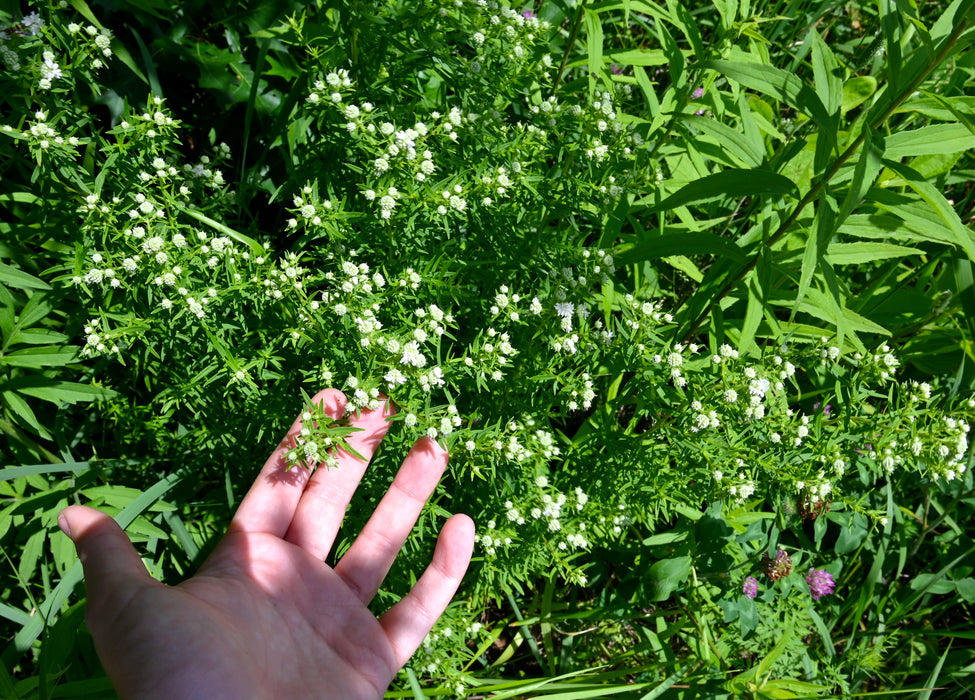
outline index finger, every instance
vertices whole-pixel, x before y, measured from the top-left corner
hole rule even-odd
[[[309,478],[309,470],[299,465],[292,466],[286,457],[287,452],[295,446],[295,440],[304,425],[299,416],[267,460],[251,488],[245,496],[232,520],[228,531],[261,532],[283,537],[288,529]],[[344,416],[347,399],[342,393],[334,389],[327,389],[313,396],[312,403],[321,406],[325,414],[334,419]]]

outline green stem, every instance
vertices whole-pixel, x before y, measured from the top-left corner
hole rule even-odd
[[[557,91],[571,51],[575,41],[583,15],[586,4],[588,0],[582,0],[579,6],[570,35],[569,41],[566,47],[553,87],[552,93],[555,94]]]

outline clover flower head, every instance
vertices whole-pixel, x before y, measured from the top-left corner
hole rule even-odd
[[[782,549],[777,549],[775,556],[770,558],[767,553],[763,555],[762,561],[764,570],[770,580],[775,581],[788,575],[792,569],[792,561],[790,556]]]
[[[823,569],[811,569],[807,574],[805,579],[809,587],[811,596],[815,600],[819,600],[822,596],[833,594],[835,590],[835,582],[831,574]]]
[[[744,581],[742,589],[743,594],[750,599],[754,600],[758,593],[758,581],[755,577],[749,576]]]

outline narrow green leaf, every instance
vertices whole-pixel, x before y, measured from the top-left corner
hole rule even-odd
[[[23,394],[58,404],[63,403],[73,404],[80,402],[103,400],[116,395],[115,391],[105,388],[73,382],[51,380],[44,377],[36,376],[11,380],[2,388],[13,389]]]
[[[766,294],[763,289],[759,278],[763,272],[767,272],[768,258],[767,250],[763,249],[755,270],[746,278],[747,298],[746,311],[739,338],[739,349],[745,354],[758,350],[754,340],[757,331],[764,315]]]
[[[918,700],[930,700],[932,692],[937,686],[938,680],[941,674],[945,661],[950,653],[953,640],[949,640],[945,648],[943,653],[939,658],[924,684],[924,690],[918,696]]]
[[[647,547],[664,545],[687,540],[690,530],[680,530],[656,534],[644,539],[642,544]]]
[[[779,100],[804,113],[816,122],[827,136],[834,141],[836,137],[835,128],[829,112],[814,91],[807,86],[794,74],[772,66],[763,64],[719,60],[701,62],[701,68],[714,70],[746,87]]]
[[[628,265],[648,260],[680,255],[686,256],[699,255],[720,255],[741,262],[747,260],[744,252],[734,243],[714,234],[699,232],[687,232],[678,234],[667,234],[642,240],[627,249],[623,249],[616,257],[617,265]]]
[[[882,169],[882,160],[886,146],[885,141],[864,125],[864,140],[854,172],[853,178],[836,218],[836,227],[840,226],[862,201]]]
[[[11,606],[4,603],[0,602],[0,616],[10,621],[19,626],[22,626],[28,623],[31,615],[27,612]],[[0,682],[0,688],[2,688],[2,682]],[[1,665],[0,670],[4,670]],[[1,693],[0,697],[5,697]]]
[[[950,231],[954,234],[955,242],[960,245],[970,259],[975,260],[975,234],[962,223],[958,215],[939,189],[910,167],[884,159],[883,164],[896,173],[923,199],[930,205],[934,212],[947,226]]]
[[[660,259],[666,264],[683,273],[696,283],[700,283],[703,279],[703,274],[700,270],[688,257],[681,255],[667,256]]]
[[[972,0],[954,0],[931,27],[930,38],[933,43],[937,44],[948,38],[955,29],[967,20],[970,28],[975,4]]]
[[[914,156],[963,152],[975,149],[975,134],[962,124],[953,123],[931,125],[912,130],[896,132],[885,138],[886,147],[883,155],[892,160]]]
[[[809,289],[817,269],[823,265],[823,256],[836,230],[836,213],[835,205],[827,186],[826,190],[820,200],[817,208],[814,229],[807,237],[801,266],[800,279],[790,320],[794,319],[795,314]]]
[[[44,548],[46,542],[47,534],[46,530],[39,529],[28,537],[27,541],[20,551],[20,558],[17,569],[18,575],[22,581],[29,581],[33,579],[35,570]],[[34,521],[33,527],[39,526],[39,521]]]
[[[5,391],[1,393],[3,401],[13,414],[22,421],[20,424],[25,425],[34,431],[40,436],[45,439],[51,439],[51,435],[43,425],[38,420],[31,406],[20,396],[15,392],[9,391]]]
[[[77,360],[77,348],[68,346],[45,346],[14,351],[0,357],[0,365],[6,364],[12,366],[34,368],[50,367],[67,365]]]
[[[19,344],[34,345],[57,345],[65,349],[61,344],[68,340],[68,336],[62,333],[56,331],[44,329],[32,329],[24,331],[15,331],[8,342],[11,347]],[[17,325],[21,325],[19,321]]]
[[[678,89],[683,87],[687,81],[687,76],[685,70],[685,60],[684,55],[673,36],[667,28],[665,22],[656,22],[656,28],[658,36],[664,51],[668,59],[668,68],[673,88]]]
[[[69,0],[69,4],[85,18],[89,22],[98,28],[102,28],[102,25],[96,16],[84,0]]]
[[[0,696],[5,700],[20,700],[21,696],[17,690],[13,680],[4,664],[0,663]]]
[[[603,34],[602,23],[597,13],[589,9],[585,9],[585,24],[587,32],[587,58],[589,74],[589,85],[590,95],[595,93],[597,79],[604,79],[603,54]]]
[[[897,258],[922,254],[921,249],[879,242],[854,242],[852,243],[834,243],[829,246],[826,257],[833,265],[859,265],[884,259]]]
[[[669,60],[664,51],[657,49],[635,49],[625,51],[609,52],[605,54],[605,60],[619,65],[635,66],[658,66],[667,65]]]
[[[639,700],[656,700],[674,685],[682,678],[683,678],[688,667],[687,665],[681,665],[675,672],[665,679],[656,687],[650,692],[641,697]]]
[[[894,113],[907,113],[914,112],[933,119],[945,121],[959,121],[959,115],[966,115],[975,117],[975,97],[959,96],[943,97],[939,95],[922,92],[922,96],[909,99],[899,106]]]
[[[698,21],[688,10],[685,4],[679,0],[667,0],[668,14],[670,20],[684,35],[698,60],[703,60],[705,54],[704,43],[698,25]]]
[[[18,320],[18,328],[22,329],[29,328],[48,315],[53,309],[53,303],[48,299],[48,295],[40,293],[34,293],[21,310]],[[54,331],[44,331],[50,333]]]
[[[152,95],[164,98],[165,96],[162,86],[160,83],[154,62],[148,48],[139,35],[131,26],[130,30],[138,46],[145,67],[149,85]]]
[[[880,0],[877,4],[880,11],[880,27],[884,37],[884,48],[887,54],[886,66],[888,70],[888,80],[887,93],[898,92],[906,81],[901,78],[904,61],[901,46],[901,42],[904,32],[901,22],[903,17],[902,13],[897,9],[892,0]]]
[[[723,199],[763,195],[798,196],[798,189],[794,183],[784,176],[770,171],[757,169],[748,170],[728,169],[691,182],[658,204],[649,207],[647,212],[665,211],[688,205]],[[637,202],[637,204],[646,203],[647,197]]]
[[[7,467],[0,470],[0,482],[21,478],[38,474],[59,473],[69,472],[77,476],[90,468],[91,462],[86,461],[84,462],[68,462],[61,464],[50,464],[28,465],[13,467]]]
[[[0,263],[0,282],[22,289],[50,290],[52,288],[46,282],[18,268],[8,265],[4,263]]]
[[[240,233],[194,209],[182,208],[180,211],[220,232],[247,246],[254,255],[263,255],[265,251],[262,245],[255,240],[245,235]]]
[[[800,305],[799,310],[810,314],[839,328],[844,325],[854,332],[860,332],[886,336],[892,335],[889,330],[852,311],[848,308],[839,306],[833,297],[813,287],[807,294],[806,302]],[[855,341],[859,348],[862,352],[862,343]]]
[[[840,76],[843,69],[833,53],[822,39],[815,27],[810,30],[809,36],[811,41],[811,55],[816,93],[830,115],[836,114],[841,108],[843,99],[843,82]]]
[[[735,157],[739,164],[747,168],[757,168],[762,165],[764,158],[764,151],[760,148],[756,149],[754,142],[744,134],[731,127],[716,120],[693,115],[682,115],[676,116],[681,122],[712,138],[714,143]],[[691,134],[689,138],[693,140],[695,135]]]
[[[651,126],[650,133],[656,130],[656,118],[660,113],[660,104],[654,88],[645,70],[642,66],[634,66],[634,73],[637,83],[640,88],[645,100],[649,115],[654,119]]]
[[[717,10],[721,18],[721,26],[726,31],[731,30],[738,16],[738,0],[711,0]]]

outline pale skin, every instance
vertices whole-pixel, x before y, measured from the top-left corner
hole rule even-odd
[[[421,438],[412,448],[389,489],[358,538],[333,568],[324,563],[369,459],[388,430],[391,407],[386,404],[352,417],[349,424],[363,429],[348,436],[348,444],[368,461],[338,450],[339,467],[311,472],[301,467],[289,469],[285,455],[301,427],[300,418],[268,460],[235,515],[225,536],[195,576],[176,586],[166,586],[151,577],[126,535],[109,516],[86,506],[72,506],[62,511],[58,522],[73,541],[83,562],[88,598],[87,623],[108,676],[122,699],[359,698],[381,698],[396,672],[407,662],[452,598],[469,564],[474,542],[474,523],[465,515],[454,515],[444,524],[430,565],[408,595],[377,619],[368,607],[447,465],[447,455],[433,439]],[[336,419],[344,414],[346,399],[339,391],[325,390],[312,399]]]

